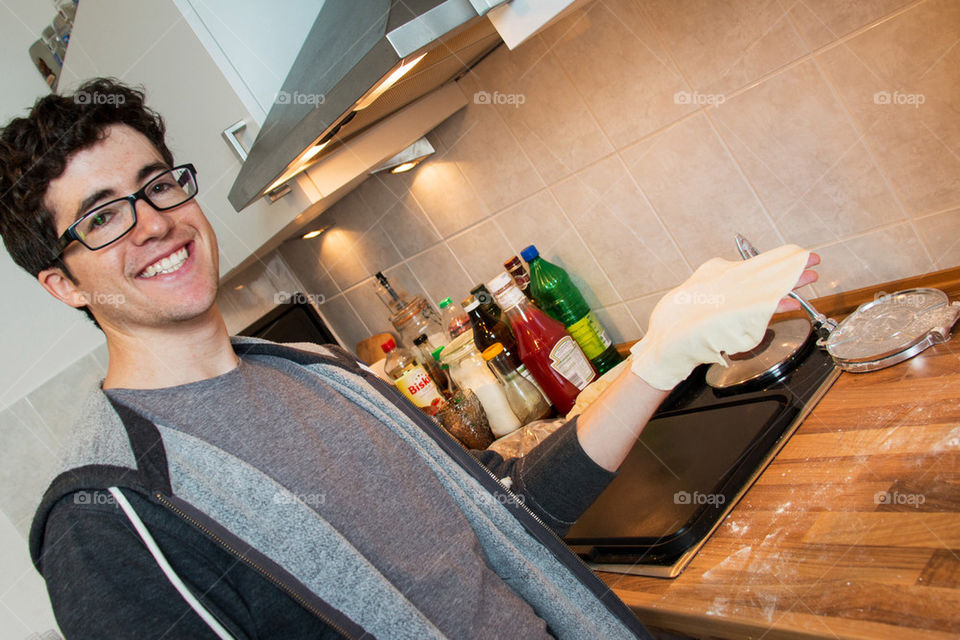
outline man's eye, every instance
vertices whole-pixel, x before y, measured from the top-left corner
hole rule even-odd
[[[174,187],[170,180],[165,179],[157,182],[151,185],[150,190],[151,194],[162,194]]]
[[[108,224],[115,214],[115,212],[108,210],[97,213],[90,218],[90,227],[95,228]]]

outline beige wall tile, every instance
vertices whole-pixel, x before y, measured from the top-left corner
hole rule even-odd
[[[622,304],[594,309],[595,314],[614,344],[635,340],[641,337],[641,332],[626,305]]]
[[[591,308],[596,308],[620,302],[620,298],[592,254],[569,223],[549,190],[544,190],[496,216],[497,223],[507,236],[514,253],[518,255],[524,247],[533,244],[545,259],[565,268]]]
[[[430,302],[435,305],[437,301],[449,296],[455,300],[462,300],[474,285],[470,278],[461,266],[445,243],[442,243],[409,260],[407,264],[418,282],[422,285],[423,291]]]
[[[960,3],[930,0],[876,26],[848,41],[817,55],[819,60],[857,121],[878,162],[910,215],[915,216],[956,206],[960,201],[960,107],[960,47],[956,46],[960,31]]]
[[[319,306],[319,310],[326,323],[340,339],[344,348],[355,352],[357,343],[370,336],[373,332],[367,328],[364,322],[351,307],[345,295],[342,294],[326,300]]]
[[[574,13],[547,30],[542,36],[553,55],[570,77],[599,124],[615,148],[621,148],[662,127],[695,109],[697,105],[675,98],[677,94],[690,95],[690,89],[671,60],[639,3],[627,0],[594,2],[588,9]]]
[[[413,196],[433,225],[442,236],[448,236],[488,216],[488,210],[476,194],[456,163],[448,154],[437,157],[433,157],[416,170],[411,189]]]
[[[374,290],[372,278],[363,281],[347,291],[344,294],[355,312],[361,317],[366,328],[370,335],[382,332],[396,333],[389,320],[390,314],[387,308],[381,303]],[[388,277],[393,285],[400,285],[399,278],[392,278]],[[406,269],[403,265],[401,268]]]
[[[904,217],[893,195],[836,98],[813,61],[809,60],[791,68],[709,111],[721,134],[787,240],[805,246],[820,244],[890,223]]]
[[[325,218],[327,224],[334,223],[340,228],[356,232],[356,237],[365,232],[375,225],[383,214],[383,210],[375,210],[369,206],[361,194],[360,190],[356,189],[350,192],[325,212],[319,221],[323,223]]]
[[[672,240],[623,165],[618,156],[612,155],[552,187],[554,193],[586,244],[603,268],[622,298],[627,299],[673,286],[684,280],[691,272]]]
[[[399,201],[387,211],[381,219],[379,226],[388,237],[399,253],[403,258],[407,258],[424,250],[439,241],[440,237],[435,230],[433,225],[423,212],[418,203],[412,198],[408,201]]]
[[[319,245],[319,258],[336,285],[341,290],[348,288],[357,282],[370,275],[354,249],[363,233],[342,228],[338,224],[316,240]]]
[[[377,225],[362,236],[356,246],[355,250],[363,265],[367,276],[371,276],[378,271],[382,271],[400,262],[402,258],[388,234],[381,226]]]
[[[817,270],[820,275],[816,287],[821,296],[925,273],[935,269],[927,256],[923,246],[909,223],[902,223],[817,249],[817,253],[821,255],[822,261]]]
[[[666,292],[657,292],[633,300],[627,301],[626,305],[634,318],[641,332],[641,335],[647,331],[649,323],[649,317],[657,303]]]
[[[447,245],[457,257],[464,268],[473,284],[485,283],[504,270],[503,263],[514,254],[509,243],[495,222],[491,218],[446,241]],[[465,295],[454,299],[458,303]]]
[[[436,131],[447,147],[443,160],[455,162],[474,189],[478,198],[483,202],[488,211],[497,211],[542,188],[543,182],[493,105],[471,101],[465,109],[445,121]],[[472,74],[468,74],[458,81],[466,96],[472,96],[483,89]],[[445,227],[434,218],[435,225],[446,235]],[[425,210],[433,218],[434,210],[424,205]]]
[[[743,233],[762,251],[782,244],[780,238],[703,114],[698,114],[649,139],[636,144],[620,152],[626,165],[648,197],[658,216],[664,223],[691,267],[695,268],[712,257],[719,256],[729,259],[739,259],[734,240],[735,233]]]
[[[516,137],[541,176],[548,184],[611,152],[612,148],[578,92],[540,37],[534,37],[513,51],[502,46],[472,71],[485,92],[477,96],[487,98]]]
[[[303,288],[291,272],[278,252],[273,252],[221,285],[217,300],[228,329],[232,333],[238,333],[256,321],[290,296]],[[290,241],[287,246],[294,244],[297,241]],[[327,286],[335,289],[330,282]],[[307,291],[303,293],[317,293]]]
[[[407,202],[412,200],[410,190],[418,168],[410,171],[398,174],[393,174],[388,171],[382,171],[367,178],[356,190],[360,197],[371,210],[383,214],[400,202]]]
[[[0,413],[0,471],[0,507],[15,526],[20,534],[26,537],[33,514],[55,472],[59,458],[59,448],[51,445],[44,425],[37,416],[27,414],[27,399],[23,398],[4,411]]]
[[[874,21],[909,3],[912,0],[805,0],[789,3],[788,11],[804,40],[811,49],[818,48]]]
[[[703,94],[727,94],[804,55],[807,51],[779,2],[764,0],[738,0],[716,1],[690,0],[652,0],[644,3],[678,64],[695,90]]]
[[[945,269],[960,266],[960,208],[917,219],[915,223],[921,238],[926,245],[936,263],[937,269]]]
[[[283,258],[297,275],[309,293],[331,297],[341,292],[325,267],[319,252],[323,241],[322,237],[306,240],[294,239],[283,244],[278,250]]]

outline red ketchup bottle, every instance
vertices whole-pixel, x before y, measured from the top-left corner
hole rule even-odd
[[[574,405],[579,392],[596,377],[596,371],[564,326],[531,304],[507,273],[502,273],[488,283],[488,288],[493,294],[509,322],[517,342],[519,357],[561,415],[567,413]]]

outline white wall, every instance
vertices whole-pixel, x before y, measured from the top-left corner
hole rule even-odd
[[[102,335],[82,314],[60,303],[47,294],[32,277],[14,264],[4,250],[0,256],[0,289],[4,312],[0,318],[0,402],[0,410],[6,407],[102,343]],[[50,91],[30,61],[27,50],[54,16],[53,2],[40,2],[36,0],[4,0],[0,5],[0,66],[4,71],[4,87],[0,94],[0,126],[5,125],[11,118],[23,115],[36,99]]]
[[[41,633],[49,629],[58,629],[48,600],[42,578],[36,571],[24,549],[25,543],[7,517],[0,512],[0,566],[4,567],[0,581],[0,640],[19,640],[27,637],[32,633]]]

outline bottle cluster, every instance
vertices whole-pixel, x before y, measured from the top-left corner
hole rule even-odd
[[[466,447],[483,449],[500,437],[534,421],[569,412],[581,391],[591,382],[623,360],[565,269],[542,258],[532,244],[520,253],[530,272],[516,255],[504,263],[505,270],[487,283],[476,285],[459,305],[450,296],[439,301],[439,317],[421,296],[412,297],[392,286],[382,273],[377,274],[377,293],[392,312],[391,320],[409,348],[399,348],[392,339],[381,345],[387,356],[385,372],[412,403],[436,419]]]

